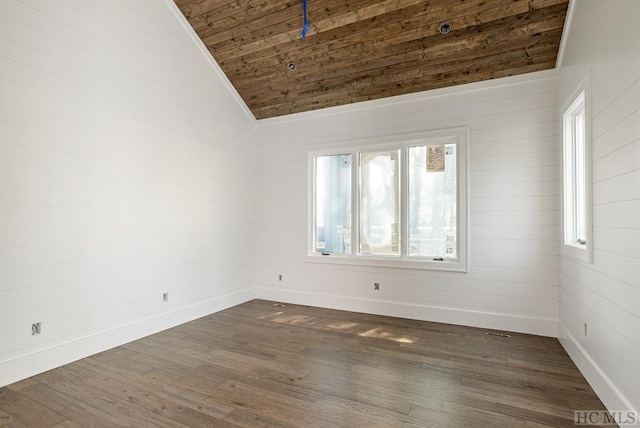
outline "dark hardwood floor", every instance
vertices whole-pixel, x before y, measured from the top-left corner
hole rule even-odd
[[[556,339],[520,334],[507,337],[493,336],[480,329],[292,305],[283,306],[266,301],[255,300],[50,371],[0,389],[0,427],[245,427],[268,426],[305,427],[573,427],[573,410],[605,409]]]

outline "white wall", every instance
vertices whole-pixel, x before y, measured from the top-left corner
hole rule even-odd
[[[255,124],[191,36],[172,1],[124,0],[97,1],[75,0],[3,0],[0,5],[0,386],[84,356],[253,298],[252,254],[245,244],[252,238]],[[42,335],[31,337],[31,323],[42,322]],[[169,303],[162,303],[162,292],[169,292]]]
[[[559,210],[556,73],[549,71],[449,89],[392,98],[258,122],[258,188],[256,238],[256,293],[258,297],[312,305],[556,336],[558,310],[558,266]],[[308,176],[308,152],[327,144],[459,126],[469,127],[470,272],[465,273],[345,266],[307,262]],[[381,282],[381,291],[373,291],[373,282]]]
[[[276,300],[555,336],[556,333],[609,408],[639,408],[640,279],[638,243],[640,234],[640,31],[634,20],[640,13],[640,1],[575,0],[558,86],[555,72],[550,71],[257,122],[259,145],[255,147],[256,125],[234,92],[206,57],[172,1],[4,0],[0,7],[0,386],[81,357],[250,299],[254,294]],[[324,145],[459,126],[469,127],[470,272],[461,273],[346,266],[307,262],[307,152]],[[588,69],[593,71],[594,115],[594,264],[588,265],[563,257],[559,261],[558,102],[565,99]],[[41,321],[43,334],[31,337],[31,323]],[[373,292],[372,282],[383,283],[380,292]],[[582,335],[584,321],[589,324],[589,336]],[[169,303],[160,301],[163,292],[169,292]]]
[[[585,264],[566,257],[560,257],[560,314],[559,337],[565,347],[609,409],[640,409],[640,240],[640,27],[638,23],[640,4],[637,0],[581,0],[573,2],[571,24],[565,36],[566,47],[559,73],[559,101],[564,102],[589,70],[592,74],[593,119],[593,264]],[[584,323],[588,324],[588,334],[584,336]]]

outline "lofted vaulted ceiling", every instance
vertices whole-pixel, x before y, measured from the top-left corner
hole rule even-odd
[[[260,119],[340,105],[554,68],[569,0],[308,0],[308,19],[310,26],[305,38],[301,37],[303,21],[303,0],[174,0],[177,5],[255,116]],[[450,32],[441,34],[442,25],[449,26]]]

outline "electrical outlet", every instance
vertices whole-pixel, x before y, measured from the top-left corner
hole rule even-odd
[[[379,291],[380,287],[380,283],[376,282],[374,284],[374,289],[375,291]]]
[[[31,335],[40,335],[41,333],[41,322],[37,322],[37,323],[32,324],[32,331]]]
[[[164,292],[162,296],[163,302],[168,302],[169,298],[169,296],[168,292]]]
[[[283,280],[283,276],[284,275],[280,274],[278,276],[278,281],[282,281]]]

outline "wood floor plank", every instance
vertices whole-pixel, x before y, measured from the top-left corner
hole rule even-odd
[[[499,404],[498,409],[499,413],[513,417],[517,420],[525,420],[540,423],[546,426],[562,428],[571,428],[575,427],[573,416],[573,412],[566,411],[568,412],[564,417],[553,415],[548,413],[515,407],[503,404]]]
[[[123,426],[118,419],[90,405],[82,400],[78,400],[66,394],[60,392],[43,383],[39,383],[23,390],[21,393],[27,397],[64,415],[72,422],[79,424],[84,423],[81,421],[91,421],[92,426],[97,427],[104,427]],[[62,423],[69,423],[67,421]]]
[[[82,428],[84,427],[80,424],[73,421],[68,420],[54,426],[54,428]]]
[[[183,400],[177,400],[173,397],[169,398],[162,391],[163,386],[157,384],[151,389],[146,378],[135,378],[120,376],[111,370],[104,370],[102,367],[88,364],[73,364],[74,369],[79,371],[89,380],[96,383],[98,389],[122,398],[129,403],[170,420],[179,422],[185,420],[218,420],[234,409],[228,407],[220,410],[216,407],[213,412],[209,407],[197,406],[186,406]]]
[[[134,426],[139,427],[365,427],[529,427],[536,428],[573,426],[573,410],[605,410],[602,404],[556,339],[515,333],[505,337],[487,335],[487,330],[412,320],[254,300],[7,386],[0,389],[0,427],[53,427],[57,428]]]
[[[0,391],[0,410],[18,420],[29,426],[46,427],[52,427],[68,419],[65,416],[31,399],[20,393],[8,388],[2,388]]]
[[[30,426],[10,414],[0,409],[0,427],[26,428]]]
[[[127,396],[118,391],[112,391],[105,387],[104,379],[88,370],[83,370],[79,364],[71,364],[54,370],[58,373],[55,382],[49,382],[52,388],[68,396],[75,402],[81,402],[99,411],[109,419],[109,425],[126,426],[151,427],[162,426],[176,428],[183,428],[181,424],[173,423],[169,420],[146,409],[135,401],[144,399],[144,394]],[[92,419],[79,421],[86,424]]]

